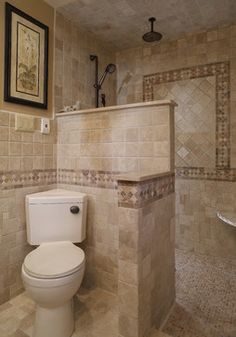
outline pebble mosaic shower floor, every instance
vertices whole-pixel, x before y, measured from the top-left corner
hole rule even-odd
[[[191,253],[185,253],[177,250],[176,255],[176,282],[177,297],[175,306],[162,332],[154,331],[150,337],[236,337],[236,261],[203,256],[197,256]],[[118,308],[117,297],[100,289],[96,288],[89,291],[81,290],[78,298],[77,296],[75,305],[76,313],[76,329],[72,337],[118,337]],[[32,328],[34,317],[35,306],[32,300],[24,293],[20,295],[0,306],[0,337],[27,337],[32,336]]]
[[[226,259],[222,259],[200,255],[195,255],[191,253],[187,253],[177,250],[176,255],[176,304],[163,330],[166,333],[174,337],[236,337],[236,261]]]

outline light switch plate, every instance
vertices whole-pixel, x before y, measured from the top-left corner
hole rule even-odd
[[[19,114],[15,114],[15,130],[18,131],[30,132],[34,132],[34,118],[32,116],[28,116]]]
[[[49,134],[50,132],[50,122],[49,118],[41,118],[41,133],[44,134]]]

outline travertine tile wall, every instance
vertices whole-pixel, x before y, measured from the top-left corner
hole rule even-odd
[[[114,111],[108,111],[96,113],[82,114],[71,116],[62,116],[58,118],[58,170],[95,170],[119,172],[133,171],[170,170],[174,163],[170,161],[170,138],[173,134],[173,108],[170,109],[169,105],[161,106],[141,107],[125,109],[120,108]],[[169,126],[170,121],[172,126],[170,133]]]
[[[50,135],[41,135],[39,131],[39,119],[35,118],[35,125],[36,131],[31,133],[15,131],[15,115],[10,113],[0,112],[0,276],[0,304],[24,289],[21,282],[21,265],[24,258],[31,248],[27,243],[26,238],[25,216],[24,203],[25,195],[47,189],[51,188],[56,182],[56,162],[54,154],[56,154],[55,147],[56,140],[54,122],[51,126],[52,131]]]
[[[155,326],[159,328],[169,311],[175,300],[175,227],[174,223],[175,211],[175,196],[172,190],[168,195],[156,201],[151,200],[147,204],[143,193],[137,193],[139,201],[136,209],[130,208],[127,203],[125,207],[120,207],[118,216],[119,220],[119,257],[118,280],[119,310],[119,332],[121,336],[128,337],[139,337],[148,336],[151,328]],[[127,187],[129,188],[130,182],[123,182],[124,186],[121,186],[124,192]],[[149,185],[149,190],[154,182],[148,181],[144,182]],[[138,183],[136,187],[137,191],[143,187]],[[125,198],[123,193],[121,193],[121,199]],[[161,181],[165,178],[161,177]]]
[[[51,131],[49,135],[42,135],[40,132],[40,118],[34,118],[35,122],[35,132],[23,132],[15,131],[15,113],[0,112],[0,154],[1,158],[0,165],[0,171],[10,171],[19,170],[23,171],[36,170],[47,170],[56,168],[56,153],[55,149],[56,139],[56,134],[55,123],[51,120]]]
[[[216,149],[216,112],[215,114],[216,106],[216,83],[214,76],[210,76],[206,77],[203,77],[160,84],[154,86],[154,99],[172,99],[179,103],[175,110],[175,162],[177,167],[184,167],[188,166],[193,167],[215,167],[216,161],[215,155]]]
[[[105,289],[117,293],[118,281],[118,245],[119,241],[118,216],[118,203],[116,174],[121,172],[150,170],[150,166],[153,171],[169,171],[173,166],[173,162],[170,157],[173,152],[173,140],[172,136],[174,125],[173,121],[174,107],[170,105],[140,107],[93,113],[78,114],[73,116],[61,116],[57,118],[58,141],[57,145],[58,157],[57,165],[58,173],[58,185],[79,190],[89,195],[87,241],[82,245],[85,250],[87,259],[87,266],[85,280],[87,286],[96,284]],[[167,187],[158,184],[159,189]],[[162,198],[164,192],[160,192]]]
[[[101,76],[107,64],[111,63],[115,63],[115,54],[109,50],[109,47],[99,41],[92,35],[87,32],[82,30],[69,21],[61,14],[57,12],[56,17],[55,55],[55,68],[54,93],[55,111],[57,112],[61,110],[64,106],[73,105],[80,100],[82,109],[95,107],[95,95],[93,86],[95,79],[95,62],[91,62],[89,58],[90,53],[98,55],[99,61],[99,77]],[[117,73],[116,72],[111,75],[108,75],[102,87],[102,92],[106,93],[106,100],[107,106],[116,104],[116,77]]]
[[[194,180],[176,179],[176,221],[177,225],[176,238],[177,247],[202,254],[224,257],[236,258],[236,237],[235,228],[225,224],[215,216],[217,211],[226,211],[236,213],[236,182],[218,181]]]
[[[204,168],[205,172],[209,171],[209,164],[213,164],[214,159],[214,166],[215,170],[230,169],[230,62],[217,62],[209,64],[200,65],[167,71],[145,76],[144,79],[144,98],[146,102],[154,99],[155,93],[159,86],[167,85],[170,89],[173,84],[173,91],[168,91],[163,95],[170,96],[174,95],[180,107],[176,112],[175,118],[176,140],[176,151],[178,156],[179,150],[188,157],[195,156],[194,166],[190,167],[196,169],[199,167]],[[215,84],[215,89],[214,91],[208,79],[213,77]],[[184,167],[186,171],[190,171],[189,162],[184,162]],[[215,151],[214,157],[210,160],[209,151],[212,147],[211,157]],[[177,161],[175,166],[179,169],[179,162]],[[214,136],[215,142],[212,141]],[[210,122],[207,121],[210,117]],[[184,86],[187,81],[188,84]]]
[[[173,193],[168,196],[153,203],[147,206],[142,209],[142,228],[140,234],[140,242],[142,246],[142,260],[140,289],[141,299],[142,300],[140,309],[141,313],[140,317],[143,318],[143,336],[147,334],[149,329],[154,326],[159,328],[167,316],[175,300],[175,212],[175,194]]]
[[[80,245],[85,252],[86,258],[86,270],[83,282],[83,285],[87,288],[92,288],[96,285],[104,289],[113,293],[117,293],[118,285],[118,250],[119,240],[118,215],[118,203],[117,190],[115,189],[104,188],[84,186],[79,186],[75,184],[61,184],[59,180],[57,187],[79,191],[88,195],[87,226],[87,234],[86,241]]]
[[[0,215],[2,252],[1,265],[1,279],[2,283],[0,301],[2,302],[22,290],[20,270],[24,257],[31,248],[26,242],[24,201],[25,195],[54,187],[57,182],[68,188],[78,188],[89,195],[88,236],[87,241],[83,246],[86,252],[87,260],[87,272],[85,278],[85,283],[88,287],[96,284],[105,289],[117,293],[118,285],[118,206],[116,186],[114,175],[119,171],[125,171],[148,167],[155,142],[159,145],[163,144],[164,152],[157,152],[155,158],[156,168],[169,170],[173,163],[169,160],[170,153],[173,153],[172,134],[168,128],[170,122],[173,129],[173,108],[166,105],[158,107],[150,107],[151,111],[145,108],[134,110],[130,109],[128,113],[116,112],[111,116],[107,113],[99,115],[93,114],[85,116],[81,115],[72,118],[60,117],[58,124],[58,144],[56,145],[57,128],[54,122],[51,123],[51,135],[41,135],[39,131],[39,119],[35,119],[35,131],[31,133],[15,131],[15,115],[1,112],[0,117],[1,138],[0,145],[0,196],[1,200]],[[128,162],[134,143],[138,143],[134,157],[134,161]],[[160,139],[152,136],[154,129]],[[58,162],[55,160],[58,147]],[[84,177],[83,184],[79,179]]]
[[[235,183],[227,182],[219,182],[207,181],[211,179],[227,180],[234,174],[232,168],[236,168],[236,94],[236,25],[219,28],[215,30],[202,32],[198,34],[189,35],[180,40],[163,42],[145,47],[121,51],[117,53],[118,76],[117,101],[120,104],[143,101],[143,77],[152,74],[164,74],[164,72],[172,73],[178,75],[180,69],[186,69],[186,74],[199,66],[207,69],[207,64],[218,64],[226,68],[228,63],[230,74],[230,86],[224,81],[220,86],[212,82],[205,91],[204,83],[200,84],[201,94],[191,95],[191,89],[198,84],[188,78],[188,82],[180,81],[178,77],[172,82],[154,85],[154,99],[168,97],[175,98],[181,109],[176,117],[176,136],[177,166],[183,166],[180,173],[177,169],[178,176],[184,180],[177,180],[177,204],[176,211],[178,215],[176,224],[177,232],[177,243],[178,247],[212,255],[233,257],[235,255],[232,248],[236,243],[236,233],[218,221],[215,214],[218,208],[225,209],[230,206],[234,210],[233,187]],[[230,90],[230,144],[228,140],[228,126],[219,125],[225,120],[219,116],[221,105],[214,109],[215,101],[212,92],[226,103],[229,88]],[[199,115],[191,117],[191,108],[194,104],[200,109],[205,103],[203,98],[206,92],[211,105],[204,107],[204,119]],[[217,188],[217,194],[225,195],[225,190],[228,189],[227,202],[218,202],[217,195],[208,191],[215,184]],[[222,149],[226,157],[230,154],[227,162],[216,173],[215,165],[219,165],[219,153]],[[217,140],[219,130],[223,133],[220,137],[221,145],[221,150],[214,144]],[[186,95],[191,96],[190,105],[186,104]],[[203,79],[209,81],[215,80],[204,75]],[[185,135],[190,129],[191,137]],[[203,179],[195,182],[190,179]],[[209,216],[209,203],[211,210],[211,216]],[[219,243],[224,242],[224,249]],[[215,148],[215,164],[214,161],[214,146]],[[201,187],[200,191],[195,186]],[[184,167],[188,167],[186,173]]]
[[[116,54],[116,61],[118,66],[117,79],[117,104],[123,104],[143,101],[143,76],[145,75],[189,67],[217,62],[230,62],[230,87],[231,139],[231,166],[236,168],[236,144],[234,140],[236,137],[236,48],[236,25],[232,25],[209,31],[205,31],[198,34],[192,34],[178,40],[170,41],[164,41],[154,44],[148,44],[143,48],[135,48],[121,51]]]
[[[21,267],[24,259],[27,254],[33,248],[28,245],[26,238],[25,207],[25,196],[28,194],[34,193],[49,189],[54,188],[53,184],[44,183],[39,186],[18,188],[14,188],[5,190],[0,189],[0,223],[1,227],[0,242],[0,302],[1,304],[23,291],[23,287],[21,277]]]

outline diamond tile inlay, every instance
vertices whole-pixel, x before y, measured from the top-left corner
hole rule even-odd
[[[223,169],[221,176],[225,171],[230,169],[230,122],[229,118],[230,108],[230,79],[229,72],[230,66],[229,62],[214,63],[169,71],[144,76],[143,83],[144,102],[155,99],[171,98],[177,101],[179,106],[176,110],[176,167],[181,167],[182,173],[187,174],[188,178],[195,178],[197,176],[191,177],[190,171],[195,170],[195,174],[198,168],[206,170],[211,170],[215,169],[215,179],[217,175],[216,171]],[[181,148],[185,148],[189,152],[188,154]],[[227,180],[228,172],[224,179]]]
[[[215,135],[216,123],[215,108],[216,104],[215,99],[215,77],[213,76],[203,78],[198,78],[160,84],[154,86],[154,99],[172,99],[177,102],[178,105],[175,110],[175,132],[176,162],[176,166],[215,167]]]

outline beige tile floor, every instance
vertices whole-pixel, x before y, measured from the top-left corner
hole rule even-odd
[[[118,308],[117,297],[100,289],[96,288],[89,291],[85,290],[81,290],[79,295],[75,300],[75,314],[76,322],[75,331],[72,337],[118,337],[118,317],[117,310]],[[32,336],[32,329],[34,318],[35,306],[32,300],[28,297],[25,292],[6,303],[0,306],[0,337],[27,337]],[[151,337],[168,337],[166,334],[153,330]]]
[[[162,332],[153,331],[150,337],[236,337],[236,262],[223,259],[218,259],[202,256],[198,256],[188,253],[177,251],[176,261],[177,273],[177,299],[175,307],[166,324]],[[75,306],[76,327],[73,337],[118,337],[118,308],[117,297],[100,289],[96,288],[88,291],[81,289],[78,297],[76,297]],[[0,337],[27,337],[32,336],[32,327],[34,318],[35,306],[32,300],[28,297],[25,292],[6,303],[0,306]]]
[[[76,297],[75,302],[75,309],[76,325],[73,337],[99,337],[118,336],[117,297],[100,289],[96,288],[89,291],[81,290],[79,297]],[[27,337],[32,336],[32,329],[34,318],[35,306],[32,300],[28,297],[25,292],[6,303],[0,306],[0,337]]]

